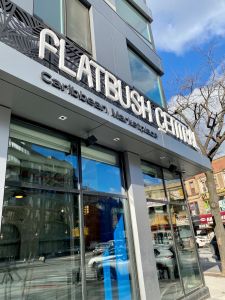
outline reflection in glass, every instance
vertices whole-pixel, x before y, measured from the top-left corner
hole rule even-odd
[[[124,205],[123,200],[116,198],[107,197],[107,198],[91,196],[84,196],[84,222],[85,226],[84,230],[85,238],[86,274],[87,280],[87,291],[88,299],[92,300],[93,299],[103,300],[120,299],[131,300],[132,298],[130,267],[131,269],[127,246],[127,239],[125,226]]]
[[[81,3],[81,1],[77,0],[67,0],[66,2],[65,0],[66,8],[66,20],[67,18],[66,25],[66,35],[71,39],[74,41],[83,48],[90,52],[91,52],[91,36],[90,29],[89,12],[88,8]]]
[[[63,12],[63,0],[34,0],[34,14],[40,18],[44,22],[49,25],[54,29],[61,33],[64,33],[64,28],[63,23],[64,25]]]
[[[176,299],[182,296],[183,292],[179,276],[177,259],[173,242],[172,233],[168,210],[168,205],[156,202],[147,203],[153,242],[155,258],[156,258],[156,264],[161,294],[162,299],[169,300]]]
[[[173,201],[184,201],[184,194],[181,182],[180,175],[178,174],[173,173],[166,170],[163,170],[167,192],[168,200]]]
[[[192,232],[190,224],[186,205],[172,204],[170,208],[174,230],[178,254],[179,258],[181,275],[183,280],[185,291],[188,292],[198,287],[202,284],[200,272],[197,260],[194,238]]]
[[[150,42],[151,42],[150,28],[150,24],[148,20],[143,17],[132,5],[130,5],[128,1],[124,0],[116,0],[116,10],[117,12],[121,17],[123,19],[130,25],[139,33],[146,39]]]
[[[122,189],[121,176],[117,154],[112,151],[106,150],[99,147],[88,147],[82,146],[81,150],[82,154],[82,164],[83,188],[92,191],[97,191],[120,194],[122,193]]]
[[[0,299],[44,299],[81,299],[80,276],[80,251],[79,234],[75,234],[79,231],[78,206],[77,197],[71,194],[52,192],[42,190],[30,189],[20,189],[6,186],[5,191],[2,224],[0,239],[0,258],[1,266],[0,279],[1,283],[0,290]]]
[[[142,168],[144,180],[144,185],[146,198],[149,203],[153,200],[158,200],[165,201],[166,199],[163,182],[162,176],[162,172],[160,168],[146,163],[142,162],[141,168]]]
[[[163,171],[167,195],[170,202],[166,201],[161,168],[143,162],[142,167],[147,204],[154,248],[154,252],[156,259],[156,263],[162,300],[177,299],[183,296],[184,292],[188,293],[194,289],[199,287],[202,283],[200,272],[198,264],[194,239],[189,221],[189,218],[184,196],[180,175],[164,170]],[[184,290],[181,284],[182,279]]]
[[[156,72],[139,56],[130,49],[128,47],[128,54],[131,72],[133,83],[136,88],[142,92],[145,96],[149,98],[156,103],[161,106],[163,105],[163,98],[160,85],[160,79]]]
[[[18,182],[28,183],[31,185],[36,185],[56,187],[73,188],[77,188],[77,178],[76,174],[77,170],[77,157],[68,153],[34,144],[26,140],[25,142],[22,135],[22,141],[14,138],[10,138],[9,142],[6,181],[15,182],[20,181]],[[38,143],[38,139],[33,141]]]
[[[89,13],[89,9],[78,0],[34,0],[34,14],[44,22],[54,29],[58,32],[64,34],[79,45],[91,53],[91,37],[90,28]]]

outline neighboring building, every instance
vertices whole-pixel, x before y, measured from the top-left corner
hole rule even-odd
[[[209,230],[213,230],[213,221],[209,204],[209,195],[207,186],[206,177],[204,173],[202,173],[189,178],[185,181],[185,185],[188,197],[188,200],[192,217],[194,221],[194,226],[196,230],[206,228]],[[213,160],[212,165],[217,192],[219,199],[219,204],[221,212],[221,218],[225,221],[225,156]]]
[[[210,170],[210,161],[196,150],[195,137],[190,129],[167,112],[160,78],[163,73],[161,62],[156,52],[151,31],[152,16],[145,0],[21,0],[1,0],[0,5],[0,214],[1,219],[0,246],[1,273],[0,299],[17,299],[114,300],[205,299],[209,294],[200,269],[191,220],[182,182],[182,174],[188,177]]]

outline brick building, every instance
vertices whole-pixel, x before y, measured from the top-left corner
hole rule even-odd
[[[204,173],[202,173],[197,175],[186,180],[185,183],[191,214],[195,221],[194,222],[202,227],[207,227],[203,225],[208,225],[208,226],[212,225],[212,221],[211,216],[205,217],[210,214],[209,195],[206,181],[206,177]],[[225,213],[225,156],[219,158],[214,160],[212,164],[217,191],[219,198],[219,202],[222,218]],[[208,220],[206,222],[205,218]]]

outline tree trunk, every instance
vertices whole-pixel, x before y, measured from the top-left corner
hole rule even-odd
[[[216,225],[214,230],[217,240],[221,261],[221,266],[222,270],[221,271],[224,276],[225,276],[225,231],[220,213],[219,203],[219,199],[217,194],[216,187],[214,179],[214,175],[212,171],[207,171],[209,172],[206,172],[207,181],[209,196],[209,203],[211,210],[213,217],[214,215],[215,225]]]

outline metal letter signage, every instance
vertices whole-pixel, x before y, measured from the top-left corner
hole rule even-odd
[[[154,118],[151,101],[147,100],[134,89],[127,85],[124,87],[121,81],[107,70],[92,60],[85,54],[81,55],[76,71],[73,67],[66,66],[65,60],[66,52],[66,41],[62,38],[59,39],[57,35],[51,30],[47,29],[43,29],[40,33],[39,50],[39,58],[43,60],[47,51],[59,56],[58,68],[78,81],[78,82],[85,79],[89,88],[93,88],[98,93],[102,91],[107,98],[113,102],[117,102],[123,109],[130,110],[137,116],[151,124],[155,121],[159,130],[172,135],[184,142],[195,148],[198,148],[196,142],[194,133],[185,125],[158,106],[154,111]],[[48,84],[49,79],[46,75],[44,78]],[[101,78],[103,78],[104,85],[103,87]]]

